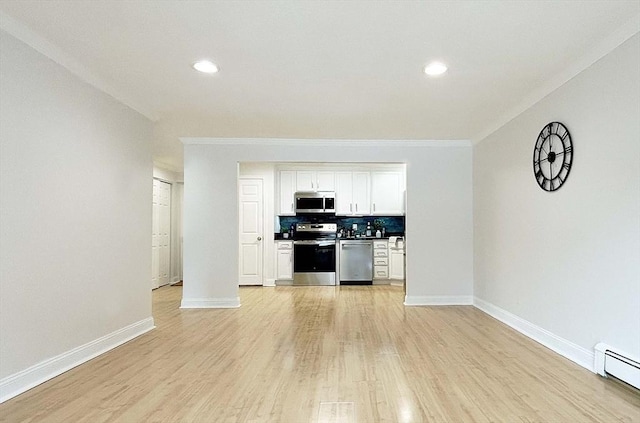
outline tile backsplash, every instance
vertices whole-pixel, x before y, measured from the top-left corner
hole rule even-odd
[[[367,222],[370,222],[375,232],[375,226],[378,225],[385,228],[387,235],[404,235],[405,229],[405,216],[379,216],[353,217],[333,216],[329,217],[325,215],[310,215],[308,216],[278,216],[276,221],[279,221],[280,228],[280,233],[288,231],[291,226],[301,222],[315,222],[317,221],[337,223],[339,231],[340,228],[351,229],[353,223],[358,224],[358,232],[363,233],[366,229]]]

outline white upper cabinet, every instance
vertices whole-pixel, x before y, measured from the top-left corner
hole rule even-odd
[[[353,172],[353,185],[352,198],[354,206],[353,208],[356,215],[369,215],[371,211],[370,179],[370,172]]]
[[[353,187],[353,181],[352,172],[343,172],[336,172],[335,178],[336,188],[336,215],[348,215],[353,214],[353,197],[352,193]]]
[[[296,191],[313,191],[315,186],[315,171],[295,171],[296,179]]]
[[[330,171],[304,170],[296,171],[296,191],[335,191],[335,172]]]
[[[318,165],[308,164],[286,165],[282,164],[278,173],[279,195],[279,215],[295,215],[294,204],[294,192],[299,191],[336,191],[336,214],[344,216],[392,215],[404,215],[405,171],[403,165],[380,164],[332,164]]]
[[[296,172],[294,171],[283,170],[279,172],[279,215],[295,215],[294,202],[294,194],[296,190]]]
[[[316,171],[316,185],[318,191],[335,191],[335,171]]]
[[[404,215],[404,174],[400,172],[390,171],[373,171],[371,174],[371,213],[374,215]]]
[[[352,172],[346,171],[344,172],[336,172],[335,180],[336,202],[336,215],[370,215],[370,172]]]

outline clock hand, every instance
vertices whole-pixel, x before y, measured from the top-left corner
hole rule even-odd
[[[541,159],[535,162],[535,164],[539,165],[543,162],[548,160],[548,158],[545,158]]]

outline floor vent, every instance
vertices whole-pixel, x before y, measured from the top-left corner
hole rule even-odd
[[[631,357],[627,354],[602,343],[595,345],[595,369],[598,374],[605,377],[609,375],[613,376],[633,386],[640,390],[640,360]]]

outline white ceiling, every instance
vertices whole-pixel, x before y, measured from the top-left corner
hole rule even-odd
[[[639,30],[640,1],[303,1],[192,1],[88,0],[12,1],[0,0],[2,27],[48,54],[121,100],[157,121],[154,158],[181,169],[182,151],[178,136],[373,139],[480,139]],[[448,63],[449,73],[431,80],[422,73],[423,65],[434,58]],[[211,58],[222,70],[216,75],[196,73],[189,65],[201,58]]]

